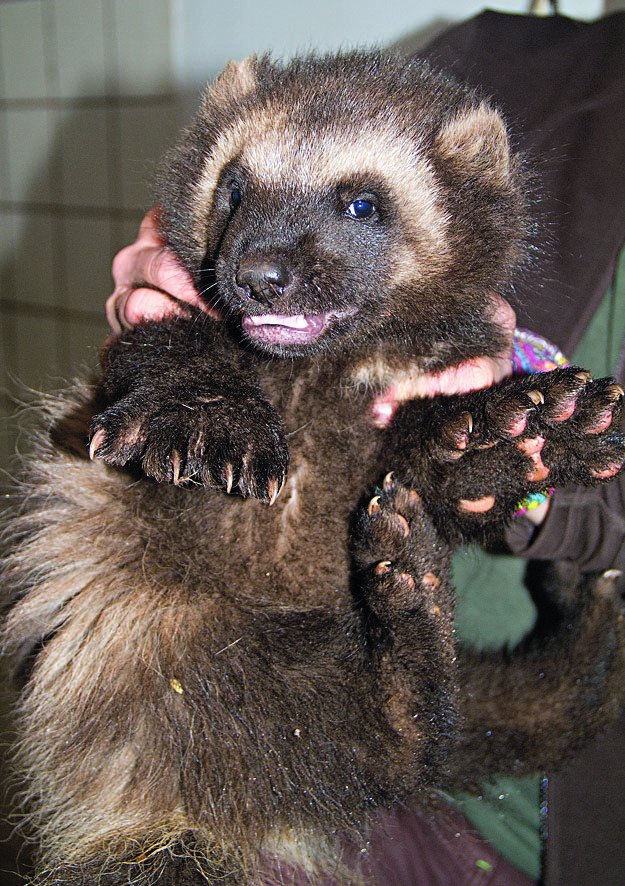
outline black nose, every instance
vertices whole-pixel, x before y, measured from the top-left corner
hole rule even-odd
[[[277,295],[281,294],[288,285],[291,279],[289,270],[284,262],[268,257],[256,255],[247,255],[241,259],[236,277],[237,286],[242,289],[248,298],[252,298],[271,306]]]

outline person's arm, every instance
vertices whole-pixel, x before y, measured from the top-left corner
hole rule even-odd
[[[625,571],[625,473],[609,483],[591,488],[576,486],[567,487],[558,491],[549,502],[539,526],[527,518],[536,512],[529,512],[526,516],[515,519],[506,532],[506,541],[512,552],[527,559],[542,560],[567,560],[576,562],[583,572],[600,572],[610,569]]]

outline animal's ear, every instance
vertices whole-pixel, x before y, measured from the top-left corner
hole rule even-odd
[[[240,61],[230,61],[207,91],[204,98],[205,105],[217,106],[222,108],[234,102],[238,102],[257,88],[257,76],[258,58],[254,55]]]
[[[506,127],[499,113],[485,102],[478,106],[462,111],[444,125],[438,135],[436,141],[437,152],[443,161],[447,161],[470,174],[478,174],[499,183],[507,181],[510,173],[511,159],[509,139]]]

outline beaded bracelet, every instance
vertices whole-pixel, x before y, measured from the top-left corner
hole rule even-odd
[[[532,493],[518,503],[517,508],[514,512],[513,516],[520,516],[538,507],[549,499],[555,492],[555,487],[551,487],[540,492]]]
[[[557,368],[570,365],[569,361],[555,345],[542,337],[525,329],[518,329],[514,332],[512,364],[514,374],[529,374],[550,371]],[[514,516],[520,516],[538,507],[549,499],[555,493],[555,488],[551,487],[540,492],[532,493],[518,503]]]

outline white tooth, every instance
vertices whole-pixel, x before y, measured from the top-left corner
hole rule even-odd
[[[306,329],[309,325],[304,315],[277,315],[267,314],[269,315],[251,316],[250,314],[249,318],[253,324],[258,326],[263,325],[280,325],[298,329]]]
[[[294,317],[288,318],[291,322],[287,324],[294,328],[303,329],[307,328],[308,324],[305,315],[298,315]]]

